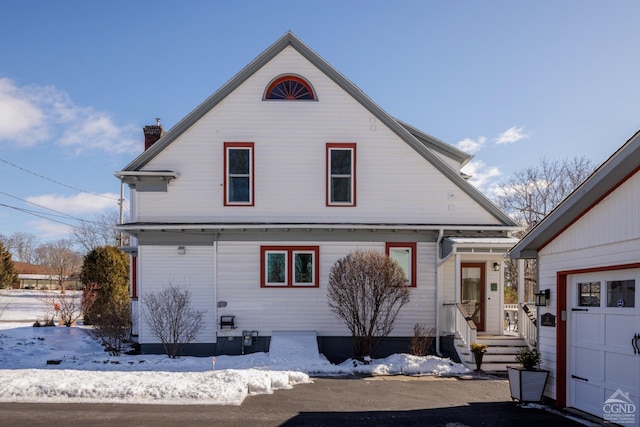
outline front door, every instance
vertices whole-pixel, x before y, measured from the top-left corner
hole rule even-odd
[[[484,308],[485,294],[485,263],[463,263],[461,266],[461,302],[468,314],[474,322],[478,331],[485,331],[485,312]]]
[[[617,417],[626,416],[636,423],[640,422],[640,379],[640,339],[636,339],[640,333],[640,300],[636,287],[640,280],[640,271],[631,269],[571,275],[568,284],[568,328],[567,381],[569,388],[568,405],[600,417]],[[625,424],[627,420],[620,418],[612,418],[608,420]],[[629,408],[637,408],[625,414],[619,411]]]

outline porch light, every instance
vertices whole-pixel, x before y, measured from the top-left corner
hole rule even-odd
[[[494,262],[493,265],[493,270],[495,271],[499,271],[500,269],[500,264],[498,262]]]
[[[550,298],[550,288],[535,294],[536,300],[535,305],[538,306],[546,306],[547,302]]]
[[[178,254],[184,255],[186,252],[185,246],[178,246],[177,250]]]

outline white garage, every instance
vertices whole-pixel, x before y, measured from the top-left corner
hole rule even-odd
[[[542,323],[538,318],[538,346],[543,358],[542,367],[552,372],[544,395],[555,401],[558,407],[571,407],[620,424],[640,425],[640,297],[636,291],[640,284],[640,133],[636,133],[574,192],[520,241],[511,251],[511,258],[536,258],[538,263],[538,291],[550,291],[548,306],[539,307],[538,316],[545,316]]]
[[[637,408],[640,395],[640,359],[638,345],[638,336],[640,329],[640,311],[636,310],[640,303],[636,285],[640,282],[640,269],[626,269],[570,275],[568,290],[570,308],[567,312],[568,348],[568,405],[592,414],[604,413],[603,403],[619,390],[635,397],[634,403]]]

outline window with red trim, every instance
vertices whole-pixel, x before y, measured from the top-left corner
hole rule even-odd
[[[234,143],[228,142],[224,144],[224,191],[225,195],[224,206],[254,206],[254,143]]]
[[[356,206],[356,143],[326,143],[326,202],[327,206]]]
[[[319,287],[319,246],[261,246],[261,287]]]
[[[282,76],[272,81],[265,92],[264,100],[315,100],[316,98],[313,90],[310,84],[304,79],[300,77],[291,75],[285,75],[287,76]]]
[[[389,257],[397,262],[403,270],[408,281],[407,286],[416,287],[416,242],[387,242],[385,246],[386,253]]]

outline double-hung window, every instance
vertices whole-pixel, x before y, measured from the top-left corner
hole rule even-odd
[[[234,143],[228,142],[224,144],[224,186],[225,198],[224,202],[225,206],[254,206],[254,143]]]
[[[319,247],[315,246],[261,246],[261,287],[319,287]]]
[[[404,272],[407,279],[407,286],[416,287],[416,242],[400,243],[386,243],[386,254],[398,263]]]
[[[356,143],[326,143],[327,180],[326,201],[327,206],[356,206]]]

